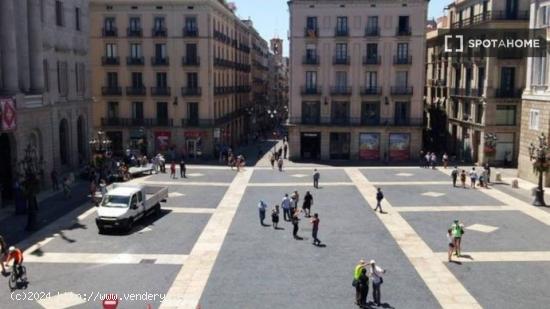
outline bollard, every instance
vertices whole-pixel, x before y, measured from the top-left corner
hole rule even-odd
[[[502,180],[502,176],[500,172],[498,172],[496,173],[496,177],[495,181],[497,182],[501,182]]]
[[[518,180],[516,179],[515,178],[512,182],[512,188],[519,188]]]

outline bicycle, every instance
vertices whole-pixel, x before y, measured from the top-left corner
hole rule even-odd
[[[27,288],[28,282],[26,270],[26,267],[22,265],[12,265],[12,270],[8,283],[10,290],[13,291],[20,288]]]

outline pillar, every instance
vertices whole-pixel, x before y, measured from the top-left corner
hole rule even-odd
[[[15,27],[14,0],[4,0],[0,2],[0,41],[2,41],[2,57],[1,61],[2,65],[2,76],[4,84],[4,90],[9,93],[14,94],[19,91],[17,53]]]
[[[19,88],[24,92],[28,92],[30,88],[29,44],[28,21],[28,11],[27,0],[15,0],[15,11],[17,31],[16,41],[17,47],[18,68],[19,72]]]
[[[34,92],[41,93],[44,89],[44,79],[42,49],[42,29],[40,0],[29,0],[28,5],[28,31],[30,62],[30,89]]]

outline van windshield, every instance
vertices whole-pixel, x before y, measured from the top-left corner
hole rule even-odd
[[[102,206],[107,207],[117,207],[121,208],[128,207],[129,200],[129,196],[106,195],[102,202]]]

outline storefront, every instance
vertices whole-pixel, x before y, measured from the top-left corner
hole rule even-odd
[[[185,152],[188,157],[193,158],[198,158],[202,157],[203,153],[203,146],[204,140],[206,136],[206,132],[202,131],[184,131],[185,143]]]
[[[305,160],[317,160],[320,158],[321,144],[321,132],[302,132],[300,142],[301,154],[301,158]]]
[[[359,152],[358,157],[362,160],[380,160],[380,133],[359,133]]]
[[[392,161],[405,161],[410,159],[410,133],[389,133],[389,159]]]
[[[342,160],[346,160],[350,158],[350,133],[346,132],[330,132],[330,146],[329,151],[330,159]]]

